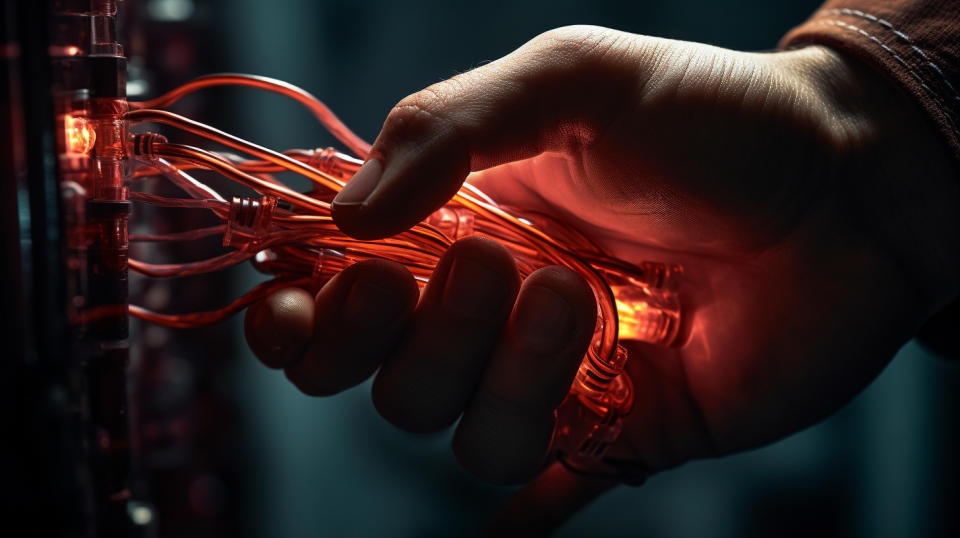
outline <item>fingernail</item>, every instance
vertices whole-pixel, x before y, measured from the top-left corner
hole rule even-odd
[[[522,293],[515,317],[515,331],[522,346],[530,351],[542,353],[561,351],[575,329],[573,310],[568,302],[555,292],[543,286],[531,286]]]
[[[359,326],[369,327],[389,325],[394,322],[401,316],[404,306],[401,295],[392,290],[382,288],[358,279],[353,284],[346,300],[344,311],[344,320],[348,323]]]
[[[507,283],[501,275],[483,264],[469,258],[462,257],[454,260],[452,267],[446,281],[442,298],[442,304],[445,310],[462,318],[479,320],[492,317],[502,309]]]
[[[333,203],[339,205],[358,205],[364,203],[377,186],[383,173],[383,164],[377,159],[371,159],[364,163],[347,183],[334,199]]]

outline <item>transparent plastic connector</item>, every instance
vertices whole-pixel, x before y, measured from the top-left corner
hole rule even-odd
[[[616,300],[619,324],[618,331],[620,338],[637,340],[660,345],[670,345],[676,338],[680,324],[680,303],[676,292],[634,284],[619,285],[611,284],[611,289]]]
[[[557,428],[554,435],[553,449],[557,455],[568,466],[583,470],[594,471],[604,467],[603,459],[609,446],[617,440],[623,428],[622,415],[618,410],[612,408],[603,413],[599,413],[584,402],[581,396],[571,393],[564,400],[557,410]]]
[[[662,263],[649,261],[644,261],[636,265],[636,273],[623,278],[626,284],[631,285],[640,285],[655,289],[675,290],[683,273],[682,267],[678,265],[670,265]]]
[[[581,364],[569,393],[557,410],[557,424],[552,447],[567,465],[595,469],[601,465],[607,449],[618,437],[622,429],[622,420],[632,409],[634,395],[632,381],[623,371],[628,358],[626,349],[619,345],[611,360],[601,357],[596,346],[591,346],[585,359]]]
[[[113,200],[125,200],[122,192],[125,178],[124,167],[128,146],[127,128],[129,123],[123,118],[129,107],[126,99],[93,98],[88,101],[88,112],[86,127],[95,132],[91,154],[93,158],[92,172],[95,178],[95,196],[102,199]]]
[[[474,225],[475,221],[475,215],[472,211],[463,208],[446,206],[432,213],[425,222],[434,227],[453,240],[464,238],[475,233]]]
[[[260,199],[233,197],[230,202],[223,239],[223,246],[243,247],[260,237],[265,236],[272,222],[273,215],[277,205],[277,198],[265,195]]]

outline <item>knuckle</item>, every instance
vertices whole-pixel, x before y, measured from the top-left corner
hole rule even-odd
[[[566,59],[582,60],[594,56],[603,56],[622,42],[622,34],[602,27],[585,25],[573,25],[553,29],[543,33],[533,39],[530,44],[540,52],[555,57]]]
[[[410,95],[398,102],[391,112],[391,116],[410,118],[419,115],[425,115],[442,118],[445,109],[464,92],[464,87],[458,78],[438,82]]]
[[[391,140],[396,140],[403,137],[416,140],[428,139],[437,133],[451,131],[458,135],[465,126],[458,123],[456,116],[456,103],[460,86],[458,82],[443,81],[408,96],[396,104],[388,115],[380,138]]]
[[[409,96],[400,102],[397,106],[433,115],[437,111],[443,108],[448,101],[443,89],[438,87],[437,83]]]

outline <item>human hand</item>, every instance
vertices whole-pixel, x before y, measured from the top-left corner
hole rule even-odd
[[[869,383],[924,320],[957,295],[958,192],[951,161],[918,109],[871,73],[821,46],[761,55],[586,27],[572,27],[545,33],[506,57],[412,95],[392,109],[363,169],[334,201],[334,218],[343,231],[358,238],[377,238],[403,231],[446,202],[466,177],[501,204],[548,213],[584,233],[616,257],[635,262],[650,259],[683,264],[684,328],[671,349],[633,343],[628,368],[636,389],[636,403],[610,456],[655,471],[687,460],[749,448],[789,435],[832,412]],[[464,466],[486,479],[503,482],[522,481],[540,469],[553,430],[553,410],[565,394],[592,333],[595,303],[589,289],[577,275],[557,267],[537,271],[522,284],[507,252],[488,240],[469,239],[458,242],[444,257],[419,302],[415,282],[402,266],[386,262],[361,262],[332,279],[314,298],[302,290],[283,290],[248,312],[246,327],[250,347],[267,365],[280,368],[306,394],[331,394],[361,382],[380,367],[373,389],[374,404],[388,421],[411,431],[435,431],[459,421],[453,447]]]

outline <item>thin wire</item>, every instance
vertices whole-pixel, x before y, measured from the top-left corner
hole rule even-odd
[[[129,193],[129,200],[159,207],[187,208],[206,209],[226,211],[228,208],[228,203],[220,200],[204,199],[197,199],[173,198],[134,191]]]
[[[130,234],[130,242],[171,242],[190,241],[224,233],[226,227],[224,224],[186,231],[163,234]]]
[[[222,201],[226,201],[219,193],[202,182],[197,180],[185,172],[180,168],[173,165],[167,160],[161,157],[146,162],[148,162],[161,172],[167,178],[177,185],[187,193],[195,198],[202,199],[212,199]]]
[[[205,88],[231,85],[252,87],[274,92],[295,99],[309,109],[330,133],[360,158],[366,158],[370,150],[370,144],[366,142],[345,125],[324,103],[307,91],[292,84],[268,77],[235,73],[220,73],[202,76],[167,93],[154,99],[142,102],[130,102],[131,109],[164,108],[176,102],[185,96]]]
[[[316,169],[334,176],[342,181],[348,178],[359,169],[363,162],[348,155],[327,148],[322,150],[289,149],[280,153]],[[236,154],[221,151],[216,153],[230,161],[235,167],[246,172],[257,173],[277,173],[290,170],[288,168],[277,165],[265,160],[253,159],[246,159]],[[150,159],[137,160],[140,165],[134,173],[134,177],[140,177],[154,175],[162,175],[163,171],[154,165]],[[167,164],[175,167],[180,171],[195,169],[206,169],[202,165],[188,162],[177,162],[171,163],[167,160]]]
[[[281,184],[268,181],[240,170],[233,166],[230,162],[211,152],[190,146],[178,144],[155,144],[155,150],[158,155],[170,156],[202,163],[215,170],[263,194],[270,194],[289,202],[301,208],[313,211],[329,212],[329,204],[285,187]]]
[[[338,191],[344,186],[344,182],[324,172],[309,166],[291,157],[235,136],[210,126],[167,111],[151,109],[142,109],[128,112],[125,117],[133,123],[146,122],[154,122],[170,125],[223,144],[236,150],[245,152],[309,178],[326,188]]]
[[[209,311],[180,314],[166,314],[155,312],[137,305],[129,305],[129,313],[134,317],[153,323],[174,328],[191,328],[207,326],[227,319],[242,309],[276,291],[282,288],[291,287],[298,287],[306,285],[312,280],[309,276],[296,279],[290,279],[278,278],[259,284],[242,296],[223,308]]]
[[[129,258],[128,264],[131,269],[147,276],[166,278],[188,276],[217,271],[236,265],[252,257],[259,251],[284,242],[297,242],[309,239],[315,233],[309,230],[286,230],[275,233],[268,239],[251,243],[245,247],[228,253],[204,260],[175,264],[153,264]]]

